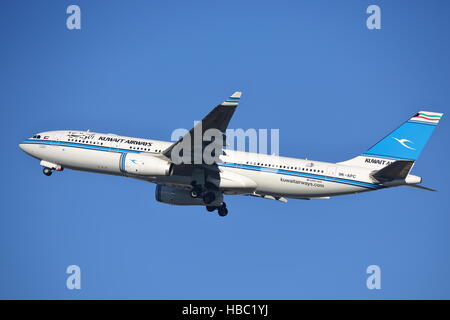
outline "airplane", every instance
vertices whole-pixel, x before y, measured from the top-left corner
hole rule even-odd
[[[53,171],[61,171],[65,168],[69,169],[129,177],[156,183],[155,199],[160,202],[173,205],[191,205],[204,206],[210,212],[217,210],[219,216],[227,216],[228,210],[223,195],[245,195],[287,202],[287,198],[296,199],[328,199],[334,196],[372,191],[399,186],[407,186],[436,191],[421,185],[422,178],[410,173],[414,164],[444,113],[421,111],[416,113],[400,126],[360,155],[345,161],[334,163],[316,161],[226,149],[225,143],[214,141],[219,147],[220,152],[213,163],[199,162],[174,162],[174,150],[185,142],[195,150],[186,152],[187,159],[193,159],[198,152],[203,152],[208,145],[203,140],[198,144],[188,138],[198,130],[202,135],[209,129],[217,130],[225,138],[226,130],[240,100],[242,92],[236,92],[210,112],[188,132],[176,142],[169,142],[85,131],[75,131],[71,130],[42,132],[22,141],[19,146],[24,152],[39,160],[45,175],[50,176]]]

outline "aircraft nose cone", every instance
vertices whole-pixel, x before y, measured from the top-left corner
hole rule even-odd
[[[26,144],[20,143],[19,146],[19,148],[23,151],[28,154],[30,154],[30,146]]]

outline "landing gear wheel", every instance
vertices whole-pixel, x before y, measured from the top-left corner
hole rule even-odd
[[[218,208],[218,212],[219,216],[222,216],[223,217],[227,215],[228,213],[228,209],[226,208],[226,204],[224,203]]]
[[[206,206],[207,211],[209,212],[213,212],[216,208],[215,206]]]
[[[45,167],[43,170],[44,175],[49,176],[52,174],[52,169]]]
[[[198,198],[201,194],[201,187],[197,186],[194,186],[191,191],[190,193],[192,198]]]
[[[205,204],[209,204],[213,202],[216,198],[215,194],[212,192],[208,192],[203,195],[203,200]]]

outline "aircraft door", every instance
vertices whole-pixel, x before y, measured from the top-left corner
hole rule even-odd
[[[327,174],[330,176],[335,176],[336,174],[337,167],[335,166],[329,166],[327,169]]]

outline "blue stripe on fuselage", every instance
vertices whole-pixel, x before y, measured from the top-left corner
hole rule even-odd
[[[279,169],[262,167],[258,166],[240,164],[230,163],[220,163],[219,166],[235,168],[249,170],[265,172],[271,173],[302,177],[305,178],[312,178],[314,179],[351,185],[373,189],[378,189],[383,188],[382,186],[364,182],[333,177],[306,173]]]
[[[63,146],[79,148],[86,149],[103,151],[110,152],[121,152],[136,153],[140,153],[144,151],[142,151],[127,149],[118,148],[102,146],[77,143],[66,142],[62,141],[46,140],[33,140],[27,139],[22,142],[22,143],[35,144],[46,144],[50,145]]]
[[[385,188],[382,186],[360,181],[351,180],[321,175],[279,169],[262,167],[258,166],[232,163],[224,163],[218,163],[219,166],[264,172],[278,174],[310,178],[326,181],[350,185],[373,189]],[[23,141],[23,143],[34,144],[46,144],[50,145],[63,146],[108,152],[115,152],[122,153],[120,165],[121,166],[120,171],[124,170],[126,153],[141,153],[142,151],[133,150],[93,145],[88,145],[61,141],[45,140],[32,140],[28,139]]]

